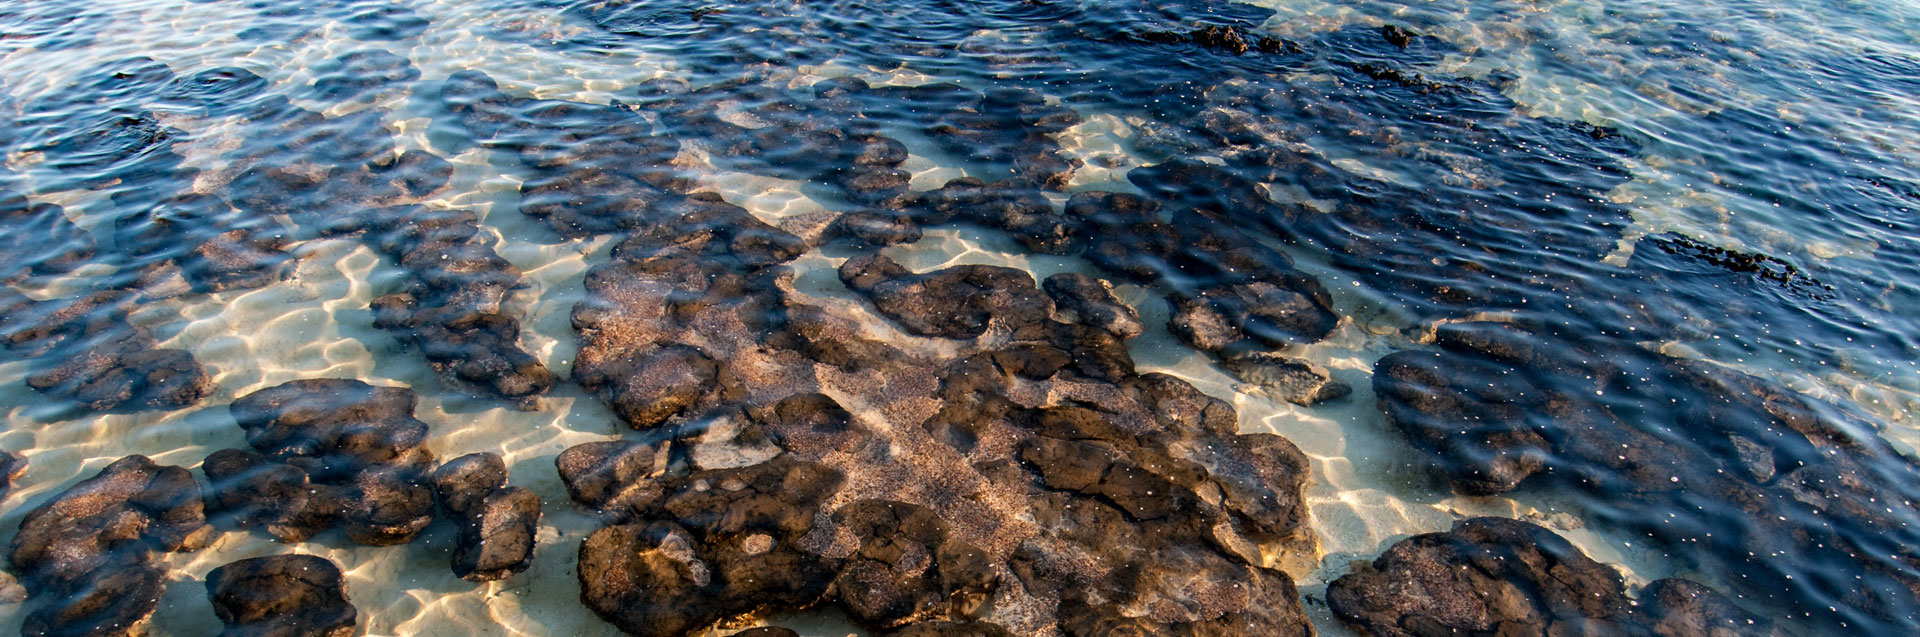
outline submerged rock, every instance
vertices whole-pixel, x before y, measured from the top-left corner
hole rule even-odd
[[[844,239],[861,249],[885,247],[891,245],[912,243],[921,239],[923,235],[921,227],[906,213],[883,210],[862,210],[842,214],[827,231],[828,236]]]
[[[448,461],[435,471],[434,482],[441,506],[459,525],[459,544],[453,556],[453,572],[463,579],[476,582],[504,579],[529,568],[541,517],[540,501],[534,493],[524,488],[506,486],[507,468],[498,455],[475,453]]]
[[[1005,231],[1033,252],[1068,255],[1077,249],[1084,233],[1083,219],[1068,212],[1063,214],[1037,189],[1011,180],[991,183],[968,177],[950,180],[939,189],[918,194],[902,208],[922,224],[936,224],[963,221]]]
[[[187,191],[143,206],[136,201],[127,202],[136,210],[114,221],[114,241],[122,256],[130,259],[132,264],[144,270],[139,277],[145,282],[174,275],[184,278],[194,292],[212,292],[263,287],[283,280],[291,273],[295,260],[287,251],[288,233],[272,220],[246,219],[219,198]]]
[[[195,551],[210,543],[216,533],[206,522],[199,486],[185,468],[157,465],[143,455],[122,458],[26,514],[11,544],[9,561],[37,605],[22,625],[24,634],[143,635],[166,580],[165,566],[150,558],[150,551]]]
[[[427,425],[413,417],[415,394],[405,388],[375,387],[354,380],[312,379],[291,381],[237,398],[230,408],[254,450],[220,450],[209,456],[203,468],[212,486],[208,501],[213,509],[243,527],[258,527],[282,542],[303,542],[322,530],[339,525],[355,543],[377,546],[408,543],[433,519],[432,454],[424,445]]]
[[[321,98],[336,102],[357,100],[367,94],[393,84],[411,82],[419,77],[420,73],[408,59],[383,50],[368,49],[349,52],[315,65],[312,71],[316,76],[313,87]]]
[[[207,575],[206,588],[216,614],[226,625],[220,637],[267,637],[271,636],[344,637],[354,634],[357,612],[348,600],[343,576],[339,568],[330,560],[310,555],[276,555],[236,561],[214,569]]]
[[[495,396],[515,403],[522,409],[536,408],[539,398],[556,382],[550,370],[519,345],[519,321],[502,313],[503,305],[513,291],[526,285],[520,271],[477,241],[478,221],[470,210],[433,210],[415,205],[368,211],[364,225],[368,242],[397,261],[410,275],[399,291],[376,298],[372,303],[375,326],[392,331],[419,349],[443,379],[472,393]]]
[[[1704,362],[1674,358],[1605,337],[1565,338],[1522,327],[1489,323],[1455,323],[1441,326],[1434,337],[1439,351],[1405,351],[1386,356],[1375,367],[1374,388],[1389,419],[1460,493],[1499,494],[1526,483],[1559,488],[1583,498],[1612,528],[1684,551],[1696,567],[1758,596],[1825,617],[1830,611],[1812,573],[1843,573],[1860,584],[1849,611],[1890,618],[1920,591],[1906,549],[1867,549],[1911,533],[1901,519],[1912,512],[1914,467],[1876,438],[1853,435],[1859,425],[1839,419],[1831,411],[1770,382]],[[1695,530],[1728,528],[1749,529],[1741,534]]]
[[[348,38],[367,41],[386,41],[410,38],[421,34],[431,23],[404,5],[375,3],[355,3],[354,7],[363,8],[345,19]]]
[[[990,89],[959,103],[936,119],[926,132],[947,150],[990,166],[996,174],[1005,174],[1013,185],[1062,191],[1080,165],[1078,160],[1061,156],[1061,144],[1048,136],[1082,122],[1079,114],[1069,107],[1048,103],[1043,95],[1028,89],[1007,87]]]
[[[597,614],[625,632],[636,635],[678,635],[705,628],[721,620],[764,610],[806,608],[827,593],[836,561],[800,551],[795,544],[812,529],[816,507],[839,488],[842,477],[833,469],[784,457],[756,466],[696,473],[660,484],[652,497],[640,507],[644,519],[659,520],[651,523],[635,522],[607,527],[589,536],[581,546],[578,569],[582,601]]]
[[[619,104],[597,105],[509,96],[490,77],[480,71],[462,71],[446,79],[439,98],[448,111],[481,142],[515,154],[535,173],[521,185],[521,213],[540,219],[563,238],[583,238],[645,228],[651,205],[665,198],[691,192],[693,185],[672,162],[680,150],[678,141],[654,134],[651,125],[636,112]]]
[[[57,205],[30,202],[24,195],[0,189],[0,280],[11,281],[35,274],[52,274],[67,271],[95,255],[94,239],[66,218],[63,208]]]
[[[11,491],[14,481],[23,476],[28,468],[28,460],[23,456],[12,451],[0,450],[0,501],[4,501]]]
[[[1072,314],[1072,322],[1098,328],[1124,340],[1139,336],[1146,330],[1134,309],[1115,297],[1110,282],[1075,273],[1060,273],[1048,277],[1041,286],[1055,302],[1058,309]]]
[[[1052,309],[1052,302],[1037,289],[1031,276],[1023,271],[1003,267],[976,265],[952,267],[924,275],[914,274],[885,256],[878,253],[849,260],[840,267],[839,276],[848,287],[871,298],[880,311],[899,322],[909,332],[917,335],[964,339],[982,336],[992,320],[1015,332],[1034,329],[1047,321]]]
[[[990,558],[979,549],[951,539],[946,523],[930,510],[913,504],[863,499],[836,510],[834,520],[860,540],[860,546],[842,566],[834,585],[839,603],[855,621],[868,626],[894,627],[925,619],[970,616],[980,611],[999,583]]]
[[[959,361],[935,395],[946,407],[913,431],[874,431],[825,394],[802,394],[738,412],[661,442],[611,441],[576,446],[555,461],[574,499],[615,524],[590,536],[581,548],[583,603],[631,634],[678,634],[760,613],[790,612],[818,602],[833,604],[863,627],[906,634],[1005,634],[1006,628],[988,622],[1001,595],[1060,599],[1051,618],[1066,634],[1092,634],[1122,623],[1144,630],[1218,631],[1251,630],[1310,635],[1290,578],[1264,566],[1268,553],[1298,550],[1312,539],[1304,530],[1306,457],[1277,435],[1240,435],[1231,407],[1169,376],[1132,376],[1116,385],[1056,377],[1062,363],[1039,369],[1030,360],[999,352]],[[1095,393],[1110,411],[1063,405],[1028,407],[1012,401],[1017,383],[1052,382],[1058,391]],[[873,488],[897,480],[937,494],[932,504],[891,499]],[[699,466],[710,445],[731,446],[735,455],[711,469]],[[750,450],[771,443],[773,459],[759,461]],[[846,548],[831,548],[814,537],[846,537]],[[1008,503],[1013,509],[986,508],[982,497]],[[941,438],[970,440],[968,447],[941,445]],[[1147,618],[1127,609],[1156,608]],[[837,495],[850,486],[867,495]]]
[[[806,245],[798,237],[770,226],[710,193],[698,193],[655,208],[660,220],[652,229],[631,235],[613,249],[613,260],[590,269],[586,277],[587,299],[576,305],[571,318],[582,347],[573,369],[576,380],[610,406],[631,427],[645,429],[693,418],[737,399],[744,387],[716,361],[743,347],[753,347],[777,328],[781,310],[768,299],[785,270],[777,266],[801,255]],[[720,331],[738,329],[741,342],[724,342]]]
[[[1385,637],[1432,634],[1541,635],[1632,635],[1670,637],[1777,635],[1769,622],[1743,612],[1715,591],[1685,580],[1661,579],[1646,587],[1637,603],[1629,598],[1620,575],[1611,567],[1595,562],[1556,534],[1523,521],[1481,517],[1458,521],[1450,532],[1422,534],[1396,543],[1366,568],[1335,580],[1328,588],[1327,601],[1336,616],[1365,633]]]
[[[1222,366],[1253,390],[1300,405],[1312,405],[1345,397],[1351,393],[1351,386],[1331,379],[1328,371],[1321,366],[1270,352],[1248,351],[1230,354],[1222,358]]]
[[[34,301],[7,289],[0,292],[0,345],[32,361],[26,384],[43,394],[94,412],[147,409],[172,410],[196,403],[211,392],[214,385],[202,366],[187,351],[157,348],[157,342],[145,329],[128,322],[129,294],[118,291],[105,291],[69,299]]]
[[[1165,291],[1171,310],[1166,329],[1182,343],[1215,356],[1244,381],[1278,391],[1277,397],[1306,405],[1344,395],[1340,385],[1327,380],[1324,371],[1299,371],[1278,361],[1283,357],[1271,350],[1321,341],[1333,331],[1341,318],[1332,309],[1331,297],[1317,279],[1297,269],[1287,255],[1255,240],[1218,215],[1201,209],[1178,210],[1163,220],[1160,203],[1131,194],[1090,191],[1075,194],[1066,204],[1066,214],[1089,228],[1084,257],[1109,273]],[[1136,176],[1137,181],[1152,183],[1152,175]]]

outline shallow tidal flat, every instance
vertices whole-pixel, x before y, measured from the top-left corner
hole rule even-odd
[[[0,334],[0,631],[36,635],[1659,635],[1909,634],[1920,624],[1915,506],[1920,292],[1920,169],[1907,154],[1916,71],[1912,10],[1595,4],[1230,2],[699,3],[598,0],[73,3],[1,5]]]

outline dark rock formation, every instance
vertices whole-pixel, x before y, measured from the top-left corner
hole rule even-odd
[[[907,213],[885,210],[861,210],[842,214],[827,231],[828,236],[845,240],[857,248],[877,248],[898,244],[912,243],[921,239],[923,235],[921,227]]]
[[[26,617],[22,632],[29,635],[142,635],[166,581],[165,566],[152,560],[150,551],[192,551],[205,547],[214,537],[214,529],[206,523],[199,485],[185,468],[158,465],[142,455],[116,460],[93,477],[80,482],[27,514],[11,544],[11,566],[38,605]]]
[[[442,465],[434,474],[434,483],[442,508],[460,526],[459,543],[453,557],[453,572],[463,579],[476,582],[504,579],[529,568],[541,517],[540,502],[535,493],[523,488],[506,486],[507,470],[504,463],[497,455],[476,453],[454,459]]]
[[[95,243],[92,237],[68,220],[61,206],[43,203],[34,203],[17,193],[0,189],[0,281],[12,281],[34,274],[49,274],[67,271],[94,255]]]
[[[1036,188],[1010,180],[988,183],[975,178],[967,177],[951,180],[937,190],[917,194],[901,207],[920,223],[930,225],[961,221],[1005,231],[1034,253],[1069,254],[1079,249],[1085,220],[1070,213],[1063,214]]]
[[[343,576],[339,568],[329,560],[312,555],[276,555],[241,560],[216,568],[208,574],[206,586],[216,614],[226,625],[220,637],[266,637],[270,636],[345,637],[354,634],[357,612],[348,600]]]
[[[1328,588],[1328,603],[1336,615],[1366,634],[1390,637],[1436,634],[1493,635],[1605,635],[1679,637],[1777,635],[1769,622],[1740,610],[1716,592],[1686,580],[1662,579],[1645,588],[1638,603],[1629,599],[1619,573],[1594,561],[1554,533],[1529,523],[1499,518],[1472,518],[1458,522],[1449,532],[1419,535],[1396,543],[1366,568],[1335,580]]]
[[[143,328],[128,323],[129,295],[118,291],[99,292],[76,298],[36,302],[10,290],[0,291],[0,346],[33,362],[26,384],[49,397],[70,402],[89,411],[175,409],[194,404],[211,392],[213,381],[187,351],[157,348],[157,341]]]
[[[1221,365],[1253,391],[1265,393],[1277,398],[1301,405],[1312,405],[1345,397],[1351,393],[1351,387],[1338,381],[1332,380],[1325,369],[1317,365],[1270,352],[1244,351],[1230,354],[1222,358]]]
[[[717,322],[751,328],[755,332],[770,332],[779,319],[780,308],[771,306],[766,296],[784,273],[778,265],[799,256],[806,246],[799,238],[761,222],[743,209],[727,204],[711,193],[700,193],[653,207],[659,221],[648,231],[635,233],[615,247],[612,260],[589,270],[585,283],[590,298],[574,307],[572,321],[582,347],[573,369],[577,382],[597,395],[634,428],[655,428],[675,418],[691,417],[737,398],[738,380],[715,361],[727,353],[712,337],[697,336],[703,328]]]
[[[208,501],[212,509],[243,527],[257,527],[284,542],[303,542],[322,530],[339,525],[355,543],[374,545],[409,543],[433,519],[432,454],[423,446],[427,425],[412,416],[416,396],[405,388],[375,387],[353,380],[313,379],[292,381],[238,398],[230,408],[254,450],[220,450],[209,456],[203,468],[212,486]]]
[[[1134,376],[1101,394],[1111,412],[1076,406],[1026,407],[1008,398],[1017,382],[1064,382],[1017,356],[980,355],[956,364],[937,395],[946,406],[918,431],[887,434],[901,444],[923,445],[926,437],[972,440],[973,452],[944,446],[918,454],[976,453],[944,461],[962,485],[942,506],[987,515],[975,498],[1004,498],[1037,524],[953,516],[930,506],[886,498],[838,496],[848,477],[819,461],[846,464],[865,480],[901,480],[929,459],[880,457],[879,437],[824,394],[799,395],[731,415],[663,442],[614,441],[582,445],[563,452],[555,462],[574,499],[616,524],[589,537],[581,551],[583,603],[631,634],[678,634],[756,613],[790,611],[819,602],[834,604],[863,627],[906,634],[1006,635],[1004,627],[976,620],[991,616],[998,595],[1043,596],[1058,600],[1058,626],[1068,634],[1101,634],[1107,626],[1132,625],[1136,630],[1311,634],[1288,576],[1261,566],[1268,551],[1287,551],[1311,541],[1304,528],[1305,457],[1283,439],[1268,435],[1239,435],[1231,408],[1168,376]],[[705,446],[723,445],[742,452],[772,443],[774,458],[721,468],[700,468]],[[973,534],[1031,529],[978,546],[956,534],[957,523]],[[810,537],[849,537],[847,549],[826,549]],[[1127,609],[1154,608],[1145,618]]]
[[[1324,372],[1276,353],[1275,349],[1316,342],[1326,337],[1340,321],[1331,306],[1331,297],[1315,278],[1295,268],[1290,258],[1237,230],[1223,218],[1200,209],[1184,210],[1162,220],[1159,203],[1134,195],[1090,191],[1075,194],[1066,205],[1066,215],[1089,228],[1085,256],[1096,265],[1120,277],[1164,290],[1172,309],[1167,328],[1180,342],[1214,355],[1241,380],[1291,402],[1311,404],[1345,395],[1344,386],[1331,381]],[[1159,177],[1135,173],[1133,178],[1146,184]]]
[[[979,549],[951,539],[946,522],[925,507],[892,501],[862,500],[849,504],[835,512],[835,521],[859,539],[861,545],[843,565],[834,582],[836,597],[849,616],[862,625],[894,627],[920,620],[973,615],[980,611],[998,584],[991,559]]]
[[[202,71],[191,76],[177,78],[162,94],[162,102],[173,106],[194,109],[211,116],[227,115],[246,109],[251,101],[270,87],[266,79],[246,69],[235,67],[220,67]]]
[[[908,332],[916,335],[963,339],[979,337],[988,330],[990,320],[996,320],[1015,333],[1036,331],[1047,323],[1052,311],[1052,302],[1037,289],[1031,276],[1023,271],[1003,267],[975,265],[957,266],[922,275],[912,273],[883,255],[877,253],[848,260],[839,269],[840,278],[848,287],[869,297],[880,311],[899,322]],[[1039,335],[1028,333],[1028,339]]]
[[[452,385],[476,394],[496,396],[530,410],[555,381],[550,371],[519,345],[519,321],[501,312],[506,297],[525,284],[519,270],[476,241],[478,225],[475,215],[468,210],[437,210],[415,205],[373,210],[366,214],[367,241],[396,260],[411,275],[398,292],[376,298],[372,303],[376,326],[387,329],[419,349],[442,378]]]
[[[244,113],[250,143],[228,156],[231,163],[246,167],[231,181],[229,197],[236,209],[253,216],[288,214],[300,227],[325,228],[339,220],[334,211],[351,211],[415,202],[445,186],[453,167],[444,160],[423,151],[399,152],[383,122],[387,113],[378,109],[365,109],[333,118],[300,108],[279,95],[262,98]]]
[[[812,529],[817,507],[839,487],[842,477],[833,469],[784,457],[752,467],[701,472],[662,482],[643,500],[628,503],[643,516],[595,532],[582,543],[578,570],[583,604],[630,635],[677,635],[704,628],[722,619],[765,610],[807,608],[829,591],[836,561],[800,551],[796,543]]]
[[[1783,637],[1788,633],[1774,626],[1774,622],[1738,607],[1722,594],[1703,585],[1685,579],[1667,578],[1652,582],[1638,593],[1641,618],[1649,627],[1651,633],[1659,637]]]
[[[1007,87],[990,89],[957,104],[939,116],[926,132],[949,151],[986,165],[997,180],[1005,178],[1014,186],[1062,191],[1079,166],[1078,161],[1060,156],[1061,145],[1049,136],[1081,123],[1081,116],[1069,107],[1047,103],[1043,95],[1028,89]]]
[[[28,468],[28,460],[23,456],[12,451],[0,450],[0,501],[4,501],[11,491],[13,481],[24,475]]]
[[[1812,617],[1861,624],[1897,613],[1920,594],[1920,578],[1911,574],[1920,557],[1886,542],[1913,533],[1900,520],[1913,512],[1913,466],[1840,414],[1766,381],[1711,364],[1665,356],[1629,343],[1598,337],[1568,340],[1518,326],[1487,323],[1457,323],[1440,326],[1435,338],[1439,351],[1406,351],[1387,356],[1376,365],[1374,388],[1389,419],[1464,494],[1502,493],[1524,483],[1560,489],[1580,497],[1604,524],[1685,554],[1703,571],[1793,608],[1841,594],[1856,617],[1841,621],[1825,606],[1804,608]],[[1825,591],[1817,574],[1845,573],[1849,593]]]
[[[678,142],[652,133],[652,127],[633,110],[616,105],[605,106],[515,97],[502,92],[491,78],[478,71],[463,71],[446,79],[439,98],[451,114],[481,142],[516,155],[537,174],[522,184],[521,213],[541,219],[561,237],[574,238],[610,234],[641,228],[652,204],[671,195],[689,193],[693,184],[670,163],[679,151]]]
[[[366,41],[387,41],[404,39],[420,35],[431,23],[404,5],[360,2],[348,6],[361,10],[345,18],[344,22],[348,25],[347,35],[354,39]]]
[[[421,74],[407,59],[384,50],[369,49],[349,52],[316,65],[312,70],[316,77],[313,88],[320,98],[331,102],[352,101],[389,86],[414,81]]]
[[[1070,313],[1073,322],[1100,329],[1124,340],[1139,336],[1145,329],[1134,309],[1114,296],[1111,284],[1106,281],[1084,275],[1071,273],[1060,273],[1048,277],[1041,286],[1054,301],[1058,310]]]

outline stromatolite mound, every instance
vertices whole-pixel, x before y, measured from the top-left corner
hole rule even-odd
[[[599,105],[509,96],[490,77],[480,71],[462,71],[446,79],[439,98],[448,111],[481,142],[516,155],[535,174],[521,185],[521,212],[542,220],[561,237],[578,238],[616,233],[645,227],[649,207],[664,198],[690,192],[692,184],[672,163],[679,150],[679,143],[668,137],[654,134],[652,126],[634,110],[617,105]]]
[[[800,394],[763,406],[716,413],[660,442],[610,441],[575,446],[555,461],[574,500],[616,524],[591,536],[581,549],[583,601],[609,621],[633,634],[679,634],[757,613],[791,612],[816,602],[833,603],[861,626],[920,634],[995,634],[1031,605],[1041,605],[1048,622],[1071,634],[1104,634],[1105,627],[1126,624],[1138,630],[1202,632],[1244,629],[1309,635],[1290,577],[1267,566],[1269,559],[1305,548],[1305,456],[1277,435],[1239,435],[1232,408],[1169,376],[1132,376],[1118,385],[1069,378],[1012,357],[976,356],[955,364],[936,396],[944,409],[912,430],[877,431],[824,394]],[[1022,385],[1038,382],[1110,405],[1102,410],[1076,405],[1026,406]]]
[[[1060,311],[1071,313],[1071,321],[1101,329],[1121,339],[1132,339],[1146,331],[1135,310],[1115,297],[1112,286],[1109,282],[1082,274],[1060,273],[1048,277],[1042,284],[1042,288],[1055,302]]]
[[[236,561],[214,569],[208,574],[206,586],[216,614],[226,625],[220,637],[345,637],[354,633],[357,613],[347,597],[343,575],[334,563],[324,558],[308,555],[276,555]]]
[[[229,162],[243,170],[231,180],[229,198],[236,209],[257,217],[286,214],[300,227],[324,228],[344,217],[355,218],[366,208],[415,203],[446,186],[454,167],[444,159],[420,150],[399,151],[384,123],[387,113],[379,109],[366,109],[332,118],[297,106],[282,96],[274,95],[260,99],[243,113],[249,143],[226,157]]]
[[[365,240],[410,272],[399,291],[373,299],[374,325],[389,330],[421,351],[432,367],[449,384],[472,393],[499,397],[531,410],[555,382],[551,372],[519,344],[520,322],[503,312],[503,305],[514,290],[527,286],[519,270],[477,241],[478,217],[469,210],[442,210],[413,205],[371,210],[360,225],[366,230]]]
[[[14,481],[24,475],[28,468],[28,459],[22,455],[8,450],[0,450],[0,501],[4,501],[11,491]]]
[[[65,272],[94,255],[95,243],[92,237],[67,220],[63,207],[51,204],[32,202],[22,195],[8,190],[0,190],[0,281],[11,281],[31,275]]]
[[[151,559],[151,551],[193,551],[208,545],[216,533],[206,522],[199,485],[185,468],[157,465],[142,455],[116,460],[93,477],[80,482],[27,514],[10,546],[11,567],[36,604],[22,628],[27,635],[143,635],[166,579],[165,566]]]
[[[1066,215],[1090,230],[1084,255],[1108,273],[1163,291],[1172,309],[1166,328],[1182,343],[1218,357],[1223,367],[1251,388],[1291,402],[1312,404],[1345,396],[1348,390],[1321,369],[1281,353],[1288,346],[1314,343],[1326,338],[1340,321],[1320,281],[1295,267],[1290,258],[1239,230],[1220,215],[1196,208],[1173,208],[1164,213],[1159,202],[1132,194],[1089,191],[1075,194],[1065,205]]]
[[[243,527],[258,527],[282,542],[301,542],[330,527],[341,526],[352,541],[375,546],[410,542],[433,518],[432,454],[424,445],[427,425],[413,417],[415,394],[404,388],[376,387],[354,380],[312,379],[292,381],[240,397],[229,407],[254,450],[220,450],[209,456],[203,468],[212,486],[209,502],[213,509]]]
[[[847,559],[833,585],[841,607],[860,624],[888,627],[907,624],[918,620],[970,616],[978,613],[999,583],[992,562],[983,551],[951,538],[947,523],[925,507],[892,501],[862,500],[844,506],[835,513],[835,521],[859,539],[860,547]]]
[[[838,271],[843,284],[873,301],[876,309],[913,335],[973,340],[976,346],[999,350],[995,356],[1027,378],[1046,379],[1064,368],[1079,376],[1117,383],[1134,373],[1134,363],[1125,343],[1129,329],[1112,321],[1129,313],[1110,293],[1096,293],[1091,288],[1072,290],[1057,288],[1052,292],[1071,307],[1090,309],[1101,306],[1107,314],[1071,312],[1057,317],[1051,294],[1041,292],[1026,271],[996,266],[960,265],[926,273],[912,273],[883,254],[875,253],[847,260]]]
[[[534,493],[524,488],[506,486],[507,469],[500,457],[489,453],[475,453],[448,461],[435,471],[434,482],[441,506],[459,526],[459,544],[453,555],[452,568],[456,575],[469,581],[481,582],[504,579],[529,568],[541,517],[540,501]]]
[[[1071,108],[1047,102],[1042,94],[1030,89],[1006,87],[990,89],[956,105],[939,116],[926,132],[947,150],[989,165],[996,179],[1005,174],[1013,183],[1027,187],[1063,191],[1079,165],[1078,160],[1062,156],[1060,143],[1049,136],[1081,123],[1081,116]]]
[[[639,497],[626,500],[622,511],[605,511],[623,523],[597,531],[582,543],[579,569],[583,603],[621,630],[638,635],[677,635],[704,628],[721,620],[767,610],[789,610],[809,607],[827,593],[838,561],[800,550],[797,543],[813,528],[817,507],[838,489],[843,476],[829,468],[784,457],[749,467],[698,472],[661,481]]]
[[[319,97],[328,101],[339,102],[353,101],[390,85],[410,82],[420,77],[420,72],[405,58],[383,50],[368,49],[349,52],[315,65],[312,70],[316,76],[312,87]]]
[[[997,319],[1010,330],[1018,333],[1024,328],[1038,328],[1046,322],[1053,309],[1051,301],[1037,289],[1031,276],[1023,271],[1003,267],[978,265],[958,266],[923,275],[913,273],[883,255],[877,253],[849,260],[840,267],[840,278],[850,288],[871,298],[881,312],[898,321],[909,332],[917,335],[964,339],[977,337],[986,332],[990,320]]]
[[[751,355],[740,348],[756,348],[779,324],[783,310],[775,304],[777,281],[786,274],[780,266],[805,251],[804,242],[705,192],[654,206],[650,230],[635,233],[615,247],[612,260],[588,270],[585,282],[589,297],[574,307],[571,320],[582,346],[574,367],[575,380],[602,399],[633,428],[654,428],[738,401],[741,380],[717,363],[722,357]]]
[[[1601,337],[1571,338],[1517,326],[1489,323],[1457,323],[1440,326],[1434,337],[1438,350],[1396,352],[1377,363],[1373,386],[1389,419],[1460,493],[1503,493],[1524,483],[1574,493],[1610,527],[1678,549],[1702,570],[1754,594],[1825,620],[1858,624],[1905,614],[1909,600],[1920,600],[1920,558],[1903,539],[1916,533],[1905,520],[1915,514],[1914,467],[1850,417],[1762,379],[1704,362],[1670,357],[1630,343]],[[1821,583],[1835,573],[1852,582],[1842,591]],[[1843,620],[1835,612],[1862,615]],[[1738,534],[1708,530],[1748,529]]]
[[[944,224],[957,221],[972,223],[1005,231],[1028,249],[1038,253],[1071,254],[1080,247],[1085,234],[1084,218],[1059,210],[1037,189],[1014,180],[990,183],[969,177],[950,180],[940,188],[915,195],[900,208],[919,223],[929,225]]]
[[[148,193],[116,195],[115,201],[130,212],[113,221],[117,258],[124,259],[149,297],[170,291],[159,285],[174,276],[184,280],[191,291],[208,292],[262,287],[283,280],[292,270],[295,260],[287,250],[287,231],[272,219],[250,218],[216,197],[192,192],[184,192],[148,203]]]
[[[1472,518],[1459,522],[1448,532],[1419,535],[1396,543],[1366,568],[1335,580],[1328,588],[1328,603],[1336,615],[1364,633],[1386,637],[1438,634],[1493,635],[1612,635],[1658,637],[1717,637],[1777,635],[1770,622],[1742,611],[1716,592],[1689,581],[1663,578],[1644,589],[1638,602],[1629,598],[1619,572],[1594,561],[1553,532],[1525,522],[1500,518]]]
[[[167,410],[193,405],[212,391],[214,385],[203,367],[185,350],[159,348],[151,333],[128,321],[130,294],[120,291],[105,291],[67,299],[35,301],[8,289],[0,293],[0,345],[32,361],[26,384],[47,396],[70,402],[88,411]]]

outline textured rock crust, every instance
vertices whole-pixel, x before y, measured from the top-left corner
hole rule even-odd
[[[519,270],[477,241],[478,220],[470,210],[434,210],[416,204],[368,211],[363,227],[369,244],[396,260],[411,275],[398,292],[373,299],[374,325],[391,331],[420,350],[443,379],[453,386],[518,403],[523,410],[537,407],[537,399],[555,384],[552,372],[519,345],[520,321],[501,312],[509,294],[526,285]]]
[[[506,486],[507,468],[500,457],[490,453],[477,453],[460,457],[441,465],[434,473],[433,480],[441,507],[459,526],[459,543],[453,555],[452,568],[456,575],[469,581],[480,582],[504,579],[529,568],[541,517],[540,501],[534,493],[524,488]]]
[[[214,387],[204,368],[185,350],[157,348],[157,342],[146,330],[127,321],[132,300],[126,292],[108,291],[75,298],[44,301],[32,300],[8,288],[0,291],[0,346],[32,362],[26,385],[42,393],[89,411],[171,410],[193,405],[210,393]]]
[[[1676,579],[1660,579],[1641,591],[1638,602],[1629,598],[1618,572],[1593,560],[1550,531],[1525,522],[1499,518],[1473,518],[1457,522],[1451,531],[1414,536],[1395,544],[1367,567],[1332,582],[1326,598],[1335,615],[1364,634],[1391,637],[1423,635],[1610,635],[1656,637],[1782,636],[1768,621],[1742,610],[1720,594],[1697,583]]]
[[[346,637],[354,634],[357,612],[348,600],[343,576],[339,568],[329,560],[311,555],[276,555],[241,560],[216,568],[207,575],[206,588],[216,614],[226,625],[220,637]]]
[[[408,543],[433,519],[432,454],[424,445],[428,426],[412,416],[417,397],[409,389],[371,386],[356,380],[313,379],[292,381],[243,396],[229,407],[253,450],[226,449],[212,453],[202,467],[211,485],[209,508],[244,528],[259,528],[282,542],[301,542],[326,529],[338,526],[356,543],[375,546]]]
[[[1136,373],[1124,341],[1142,331],[1136,316],[1099,279],[1060,277],[1044,291],[1023,271],[969,265],[916,275],[878,253],[855,256],[839,269],[848,287],[874,301],[872,308],[825,308],[792,289],[784,263],[804,250],[804,242],[706,194],[662,200],[587,278],[588,297],[572,315],[582,344],[575,375],[647,438],[589,443],[562,452],[555,463],[573,499],[611,523],[582,542],[579,560],[583,604],[631,634],[672,635],[827,603],[873,632],[924,635],[1024,634],[1056,627],[1068,634],[1106,634],[1113,627],[1174,634],[1311,634],[1290,578],[1270,565],[1312,551],[1302,499],[1306,457],[1279,436],[1241,434],[1232,408],[1169,376]],[[871,339],[846,316],[877,311],[905,334]]]
[[[1673,548],[1707,572],[1743,587],[1742,592],[1772,598],[1787,589],[1789,600],[1817,599],[1813,574],[1846,573],[1852,584],[1843,596],[1853,611],[1889,618],[1920,598],[1919,558],[1909,549],[1887,548],[1889,539],[1912,536],[1904,517],[1914,514],[1914,470],[1878,437],[1854,435],[1863,426],[1765,380],[1700,361],[1674,358],[1606,337],[1565,338],[1528,328],[1494,323],[1456,323],[1440,326],[1433,339],[1438,350],[1396,352],[1377,363],[1373,386],[1389,419],[1461,494],[1502,494],[1525,483],[1556,487],[1584,498],[1617,529]],[[1806,608],[1823,616],[1832,609]]]
[[[25,515],[9,549],[12,569],[31,596],[32,611],[24,618],[24,635],[143,635],[166,582],[166,565],[152,560],[151,551],[195,551],[209,544],[216,533],[206,522],[199,485],[185,468],[157,464],[136,454],[107,465],[99,474],[78,483]]]

